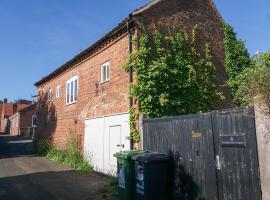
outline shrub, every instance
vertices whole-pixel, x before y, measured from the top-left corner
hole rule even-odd
[[[40,139],[42,140],[38,140],[36,143],[36,150],[39,155],[43,155],[43,156],[47,155],[47,154],[52,147],[53,146],[50,140],[48,139]]]
[[[246,104],[252,105],[254,100],[253,98],[258,95],[262,97],[267,104],[270,105],[270,68],[266,67],[256,67],[254,68],[250,68],[246,69],[238,76],[237,77],[235,81],[238,86],[238,90],[235,94],[235,99],[240,103],[243,105],[248,105]]]

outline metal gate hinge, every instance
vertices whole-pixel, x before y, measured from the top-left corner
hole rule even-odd
[[[218,154],[216,157],[216,166],[218,170],[221,170],[221,167],[220,158]]]

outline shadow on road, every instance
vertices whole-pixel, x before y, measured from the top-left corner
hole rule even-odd
[[[59,172],[44,172],[25,175],[20,176],[0,178],[0,199],[3,200],[69,200],[100,200],[104,199],[103,195],[98,191],[106,183],[106,178],[95,174],[84,174],[77,171],[61,171]],[[107,200],[111,200],[116,198],[108,197]]]

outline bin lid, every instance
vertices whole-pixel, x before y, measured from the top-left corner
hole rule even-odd
[[[114,157],[122,159],[127,159],[125,160],[131,159],[132,155],[133,156],[147,152],[148,151],[138,150],[131,150],[127,151],[122,151],[115,154],[114,153]]]
[[[171,159],[170,158],[169,156],[165,154],[155,153],[146,153],[138,155],[132,157],[132,159],[138,162],[148,164],[146,163],[159,162],[167,162]]]

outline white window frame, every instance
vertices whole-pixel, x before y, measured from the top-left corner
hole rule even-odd
[[[101,69],[100,71],[101,75],[100,79],[101,77],[100,81],[101,80],[100,82],[102,83],[106,82],[110,80],[110,62],[107,62],[101,65]]]
[[[36,115],[32,115],[32,127],[36,127],[37,125],[36,123],[34,126],[34,117],[36,120],[37,123],[37,116]]]
[[[58,85],[56,88],[56,99],[60,98],[61,96],[61,85]]]
[[[52,100],[52,89],[49,89],[47,92],[47,100],[50,101]]]
[[[66,105],[68,105],[76,103],[78,99],[78,89],[79,87],[78,76],[75,76],[73,77],[66,82]],[[77,89],[75,86],[76,80],[77,82]]]

